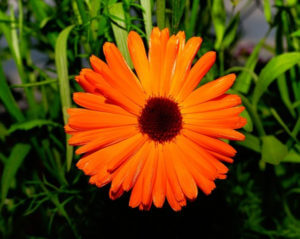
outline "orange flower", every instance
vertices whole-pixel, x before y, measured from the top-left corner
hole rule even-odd
[[[71,136],[69,144],[80,146],[75,153],[84,155],[76,165],[86,174],[90,176],[90,183],[101,187],[111,182],[109,195],[112,200],[120,197],[124,192],[132,189],[129,206],[149,210],[152,204],[159,208],[163,206],[166,198],[173,210],[177,211],[186,205],[186,200],[196,200],[198,193],[198,186],[207,196],[215,187],[214,179],[225,179],[228,169],[221,161],[231,163],[236,152],[234,148],[218,139],[243,140],[245,136],[234,130],[243,127],[247,121],[238,115],[244,110],[239,96],[225,93],[234,83],[235,75],[229,74],[195,89],[203,77],[214,64],[216,56],[215,52],[206,53],[191,67],[194,58],[202,42],[201,37],[193,37],[186,42],[184,31],[169,37],[168,29],[161,30],[154,28],[151,35],[148,58],[141,37],[135,32],[130,32],[128,38],[128,47],[136,74],[129,68],[117,47],[112,43],[106,42],[103,47],[107,64],[95,56],[90,57],[92,69],[83,69],[76,79],[85,91],[74,93],[73,98],[76,103],[84,108],[73,108],[68,110],[70,117],[65,129]]]

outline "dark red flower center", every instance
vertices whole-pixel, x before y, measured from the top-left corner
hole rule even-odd
[[[160,143],[167,142],[165,141],[170,141],[179,133],[182,128],[182,117],[177,103],[167,98],[161,97],[153,97],[148,99],[138,120],[140,129],[143,134],[147,134],[151,139]]]

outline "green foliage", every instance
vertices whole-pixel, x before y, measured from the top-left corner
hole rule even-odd
[[[0,149],[1,202],[0,207],[0,238],[81,238],[117,236],[152,237],[166,233],[170,237],[190,238],[200,231],[203,238],[252,238],[300,238],[299,194],[300,190],[300,47],[300,4],[295,0],[258,1],[186,0],[156,0],[67,0],[41,1],[35,0],[17,1],[17,11],[7,0],[0,1]],[[66,143],[68,139],[63,128],[68,118],[66,110],[72,106],[71,93],[82,90],[73,79],[86,66],[90,55],[94,54],[104,59],[102,48],[105,41],[115,42],[128,63],[132,66],[127,47],[127,35],[130,30],[136,30],[147,43],[152,27],[157,25],[161,29],[167,26],[172,34],[184,29],[187,37],[201,36],[204,40],[197,57],[214,49],[217,53],[217,62],[200,84],[231,72],[238,74],[234,88],[227,93],[239,94],[246,109],[243,114],[249,123],[241,130],[246,137],[245,141],[233,143],[239,153],[226,181],[219,182],[216,190],[208,197],[199,195],[198,199],[179,214],[174,214],[165,208],[144,214],[128,208],[128,198],[124,197],[115,202],[109,200],[107,188],[99,189],[88,184],[88,179],[75,167],[78,157],[73,155],[73,148]],[[243,55],[235,53],[243,33],[243,23],[253,1],[262,12],[269,29],[250,51]],[[10,78],[6,68],[7,62],[13,62],[20,80]],[[33,52],[38,52],[47,59],[41,65]],[[274,42],[269,46],[268,38],[272,29],[275,34]],[[262,55],[267,51],[273,56],[266,60]],[[229,2],[233,3],[230,10],[224,8]]]

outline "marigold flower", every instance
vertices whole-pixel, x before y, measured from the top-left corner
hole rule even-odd
[[[117,47],[112,43],[106,42],[103,47],[107,64],[95,56],[90,57],[92,69],[83,69],[75,79],[85,91],[74,93],[73,98],[75,102],[84,108],[74,108],[67,110],[70,116],[68,124],[65,128],[67,133],[72,135],[69,144],[80,146],[75,153],[85,155],[77,162],[77,167],[90,177],[90,183],[101,187],[111,182],[109,195],[112,200],[120,197],[124,192],[132,189],[129,206],[149,211],[152,203],[159,208],[163,206],[166,199],[173,210],[178,211],[185,205],[187,200],[196,200],[198,193],[198,186],[207,196],[215,187],[214,179],[225,179],[228,169],[222,162],[233,163],[232,157],[237,153],[234,148],[220,139],[243,140],[245,136],[235,130],[246,125],[246,120],[238,115],[244,110],[239,96],[225,93],[234,83],[235,75],[229,74],[195,89],[200,81],[213,65],[216,57],[215,52],[207,52],[192,66],[192,62],[202,42],[201,37],[193,37],[186,42],[184,31],[170,37],[168,29],[161,30],[154,28],[151,34],[148,57],[142,40],[136,32],[130,31],[128,38],[128,47],[136,74],[129,68]]]

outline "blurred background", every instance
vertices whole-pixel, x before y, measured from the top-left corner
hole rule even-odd
[[[96,238],[119,237],[146,238],[160,237],[173,238],[285,238],[300,238],[300,144],[299,140],[300,120],[300,5],[297,0],[188,0],[122,0],[0,0],[0,193],[0,238]],[[115,42],[130,65],[126,43],[128,31],[135,30],[142,36],[146,45],[153,26],[168,27],[173,34],[183,29],[188,37],[201,36],[204,40],[196,59],[206,52],[213,50],[217,52],[217,62],[205,77],[201,84],[232,72],[239,75],[231,92],[241,96],[246,110],[243,114],[249,122],[241,131],[247,136],[245,141],[231,143],[238,151],[234,164],[229,166],[228,180],[216,181],[217,187],[209,197],[199,193],[198,199],[178,213],[172,211],[166,203],[163,209],[152,208],[148,213],[128,208],[129,192],[114,202],[108,198],[108,186],[100,189],[88,184],[88,178],[74,166],[79,157],[73,154],[73,148],[67,144],[63,126],[67,120],[66,109],[75,105],[70,98],[73,91],[83,91],[73,79],[83,67],[89,67],[88,57],[93,53],[103,59],[102,44],[107,41]]]

